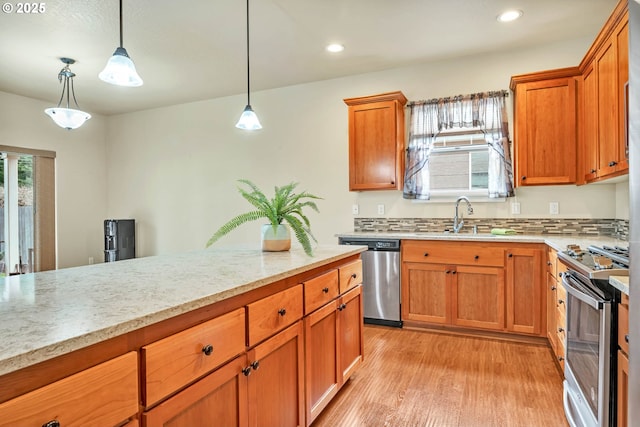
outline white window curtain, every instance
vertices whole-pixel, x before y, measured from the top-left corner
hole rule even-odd
[[[435,138],[441,130],[451,128],[480,128],[485,134],[485,138],[489,147],[488,186],[488,198],[513,197],[513,174],[510,153],[507,117],[504,98],[508,95],[506,91],[497,91],[423,101],[410,103],[410,127],[406,161],[406,166],[403,197],[407,199],[430,200],[429,171],[429,158]]]

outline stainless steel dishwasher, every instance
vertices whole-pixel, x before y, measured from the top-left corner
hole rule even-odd
[[[339,237],[339,244],[368,246],[368,250],[361,254],[363,265],[363,288],[364,322],[369,323],[397,327],[402,327],[400,304],[400,240],[389,239],[351,238]]]

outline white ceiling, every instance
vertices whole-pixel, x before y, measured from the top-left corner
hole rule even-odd
[[[63,65],[57,59],[64,56],[78,60],[71,68],[76,74],[75,87],[80,108],[92,113],[114,114],[237,94],[246,93],[245,0],[123,0],[124,44],[144,82],[144,86],[136,88],[116,87],[100,81],[97,76],[119,43],[118,0],[49,0],[44,2],[46,12],[38,14],[0,13],[0,90],[56,103],[62,91],[56,76]],[[618,0],[251,0],[251,84],[254,91],[487,52],[511,49],[579,37],[595,37]],[[525,15],[515,23],[501,24],[495,20],[497,13],[510,8],[522,9]],[[331,42],[342,42],[347,49],[339,55],[326,53],[323,47]]]

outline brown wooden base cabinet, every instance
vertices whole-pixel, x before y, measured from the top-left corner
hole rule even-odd
[[[363,335],[362,286],[358,285],[347,292],[337,299],[332,301],[305,317],[306,383],[306,408],[307,426],[313,421],[333,398],[363,360]]]
[[[415,326],[435,325],[509,332],[539,336],[544,336],[546,331],[542,328],[546,324],[543,285],[544,272],[542,267],[543,245],[501,244],[478,242],[458,242],[405,240],[402,244],[402,318],[408,325]]]

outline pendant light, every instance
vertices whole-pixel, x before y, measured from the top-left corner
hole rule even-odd
[[[235,126],[237,128],[247,130],[256,130],[263,129],[256,114],[253,110],[250,103],[250,66],[249,43],[249,0],[246,0],[246,17],[247,21],[246,25],[247,63],[247,104]]]
[[[51,117],[58,126],[70,130],[78,128],[87,120],[91,118],[90,114],[79,110],[78,104],[75,95],[73,84],[74,73],[70,70],[69,65],[75,63],[75,59],[65,58],[59,58],[65,65],[59,73],[58,76],[60,83],[63,83],[62,95],[56,107],[45,109],[45,113]],[[69,108],[71,96],[73,99],[76,109]],[[66,107],[61,107],[62,103],[66,96]]]
[[[136,71],[134,63],[130,58],[126,50],[123,46],[123,30],[122,7],[122,0],[119,0],[119,9],[120,13],[119,17],[120,27],[120,44],[115,51],[113,55],[108,61],[103,71],[99,75],[100,79],[108,83],[120,86],[136,87],[143,85],[143,81]]]

